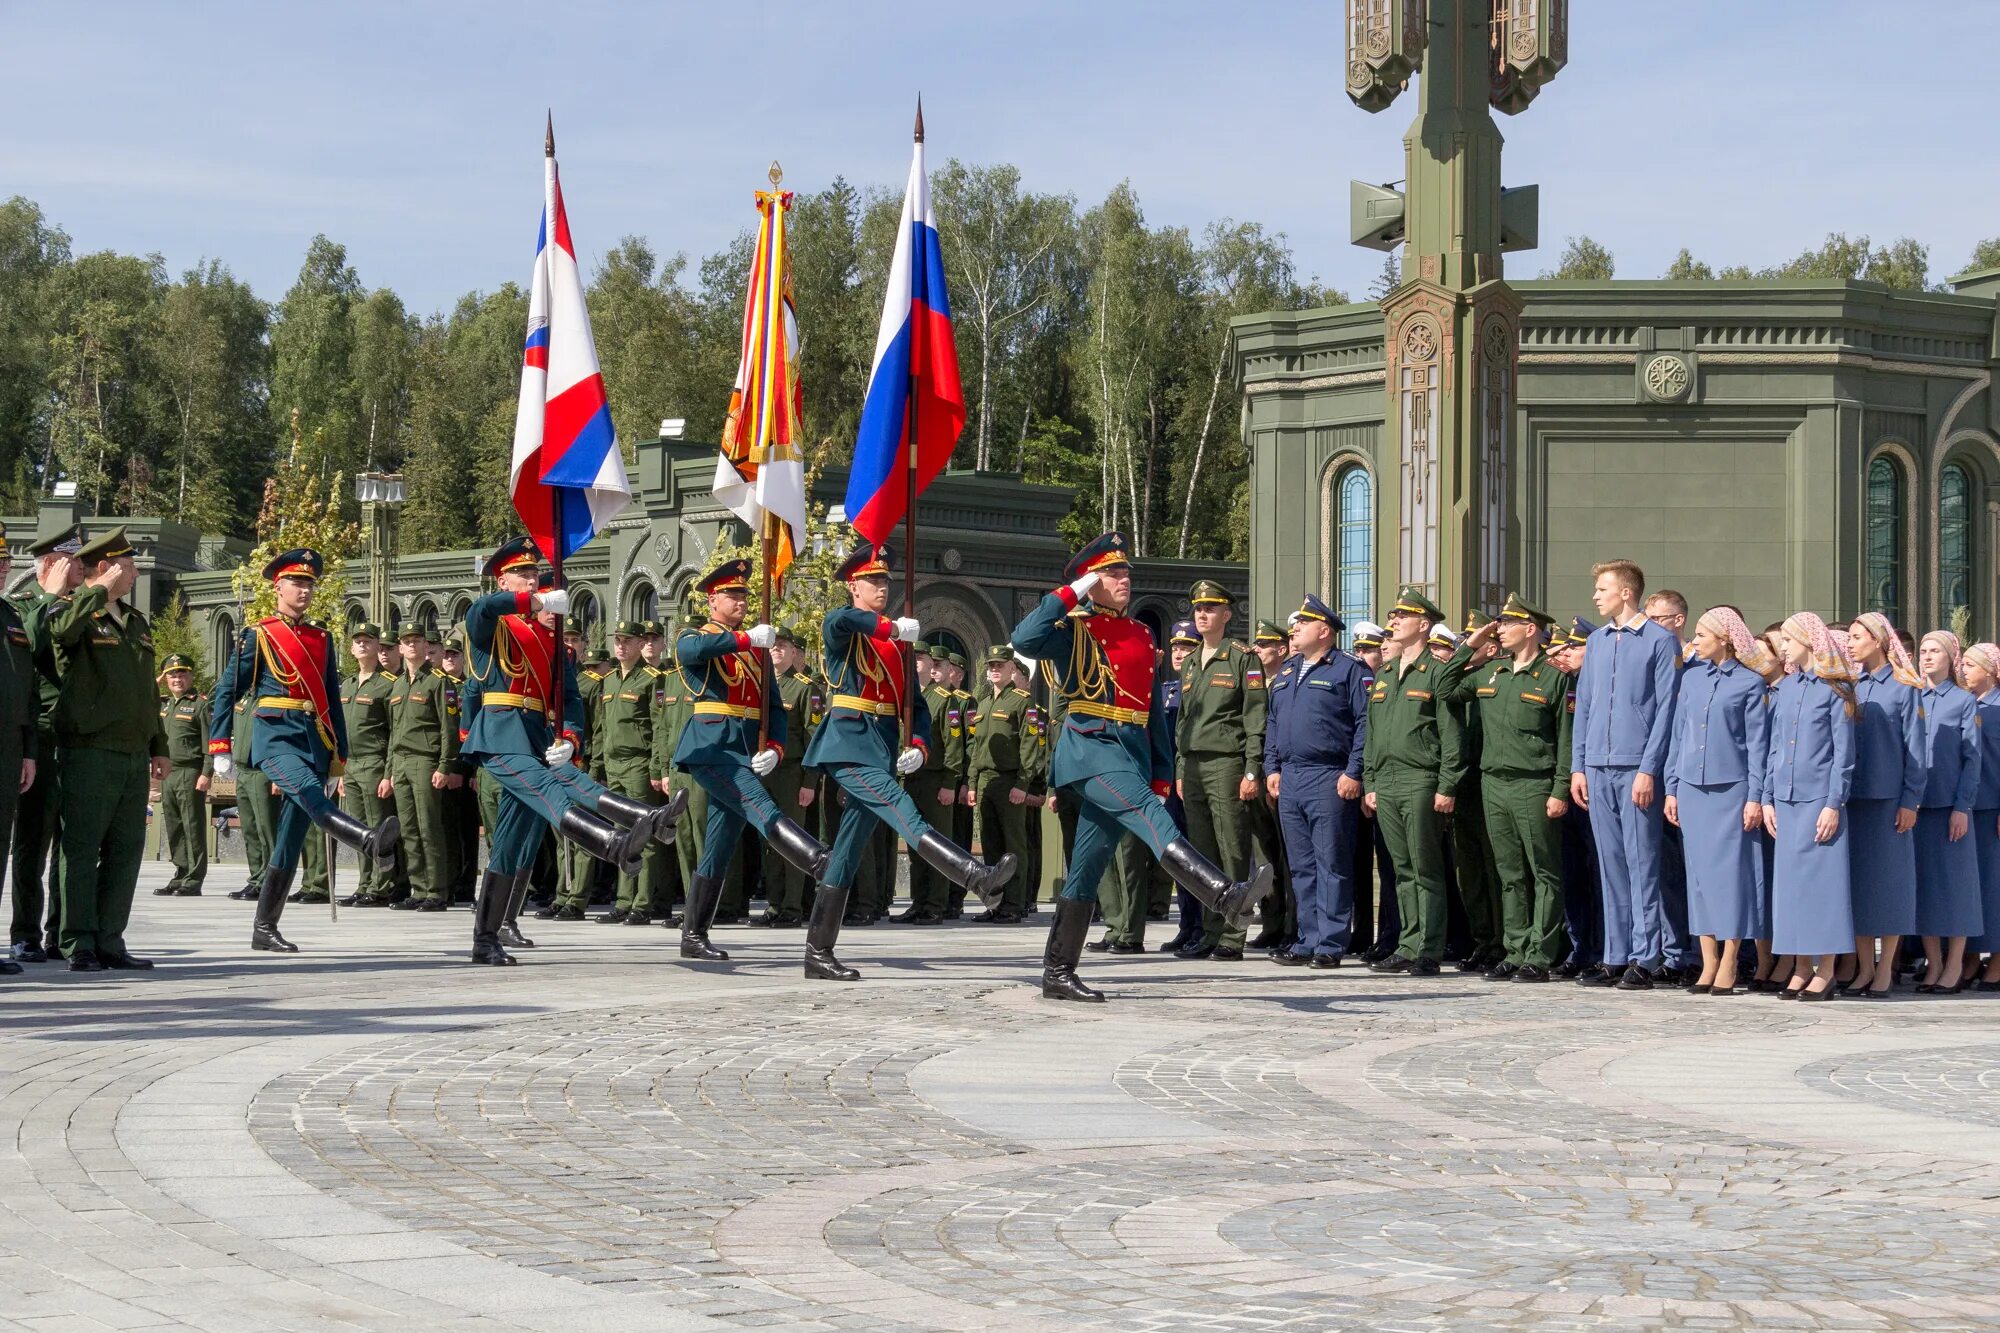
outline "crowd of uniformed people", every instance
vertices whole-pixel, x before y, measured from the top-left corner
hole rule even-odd
[[[683,959],[719,961],[714,925],[805,928],[808,976],[854,980],[832,949],[842,926],[1025,923],[1058,880],[1042,985],[1052,999],[1100,1000],[1075,974],[1082,950],[1333,968],[1353,958],[1386,975],[1435,976],[1446,964],[1484,979],[1799,998],[2000,990],[2000,809],[1999,648],[1933,632],[1917,643],[1877,612],[1837,626],[1804,612],[1754,635],[1732,607],[1690,608],[1622,560],[1595,569],[1597,619],[1563,625],[1517,596],[1455,632],[1423,590],[1405,587],[1381,621],[1346,626],[1318,597],[1240,640],[1233,592],[1204,579],[1163,649],[1128,615],[1130,563],[1117,533],[1090,543],[1011,638],[968,659],[887,610],[887,553],[863,547],[840,571],[853,603],[816,624],[749,624],[748,562],[721,561],[698,582],[707,605],[678,623],[619,621],[603,640],[554,642],[566,603],[525,538],[503,545],[486,564],[497,586],[449,633],[355,624],[342,642],[304,617],[321,558],[295,550],[270,562],[279,613],[247,628],[210,696],[197,693],[193,662],[154,655],[147,619],[123,600],[135,568],[122,531],[86,544],[72,531],[38,544],[33,589],[0,607],[7,685],[0,697],[0,819],[12,837],[12,950],[5,968],[64,959],[72,970],[150,967],[124,941],[151,805],[174,869],[160,896],[202,894],[210,813],[232,805],[249,865],[232,897],[257,901],[252,948],[293,953],[277,924],[285,904],[328,901],[340,844],[357,854],[340,906],[436,913],[472,901],[475,962],[508,963],[531,944],[522,919],[677,929]],[[1044,866],[1044,811],[1060,830],[1060,867]],[[904,854],[909,900],[891,914]]]

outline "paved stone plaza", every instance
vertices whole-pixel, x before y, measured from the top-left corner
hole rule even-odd
[[[1973,1328],[2000,1325],[2000,1006],[1980,998],[1816,1005],[1487,984],[1453,974],[1430,980],[1086,955],[1113,1003],[1089,1008],[1045,1004],[1030,985],[1045,928],[872,927],[842,941],[864,984],[808,986],[798,974],[799,931],[719,930],[733,963],[700,970],[677,962],[667,930],[533,923],[540,947],[512,971],[460,965],[471,918],[291,907],[284,924],[300,956],[251,955],[247,903],[153,898],[150,867],[130,940],[159,970],[74,977],[52,964],[0,984],[0,1324],[30,1328],[831,1329]]]

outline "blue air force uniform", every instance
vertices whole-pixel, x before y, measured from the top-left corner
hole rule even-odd
[[[1948,680],[1922,691],[1922,714],[1928,758],[1927,778],[1916,828],[1917,888],[1915,934],[1936,937],[1979,936],[1984,927],[1976,844],[1970,835],[1953,842],[1948,833],[1953,814],[1971,815],[1980,782],[1983,756],[1978,711],[1972,694]]]

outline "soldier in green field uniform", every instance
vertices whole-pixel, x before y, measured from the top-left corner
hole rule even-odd
[[[48,615],[47,626],[62,679],[53,723],[59,753],[63,915],[61,945],[71,971],[151,967],[150,961],[130,955],[124,937],[144,848],[149,781],[163,779],[169,768],[157,699],[151,622],[124,598],[138,578],[135,553],[123,526],[83,546],[76,555],[86,579],[71,599]]]
[[[208,756],[209,724],[207,697],[196,693],[192,659],[176,653],[165,660],[162,675],[168,694],[160,702],[160,719],[167,743],[167,756],[173,767],[160,784],[160,803],[164,836],[175,873],[165,885],[153,891],[156,896],[200,896],[207,868],[206,797],[212,775],[212,762]]]
[[[920,692],[917,706],[927,709],[932,746],[925,751],[923,765],[903,782],[928,826],[945,830],[952,826],[961,770],[965,761],[962,729],[953,723],[956,702],[939,676],[939,660],[931,645],[916,644],[914,663]],[[952,887],[911,849],[908,860],[910,903],[907,909],[891,919],[899,923],[928,924],[943,920],[948,894]]]
[[[560,910],[559,919],[582,919],[598,889],[595,866],[599,861],[576,843],[558,843],[551,854],[559,860],[556,892],[551,901]],[[578,693],[583,707],[585,735],[580,738],[576,759],[588,776],[602,784],[605,780],[602,711],[605,683],[610,667],[580,666],[576,674]],[[614,891],[614,902],[596,921],[600,924],[622,924],[630,915],[629,892]]]
[[[1254,654],[1224,637],[1233,614],[1233,597],[1217,583],[1201,579],[1190,589],[1189,598],[1202,644],[1191,653],[1181,671],[1181,709],[1177,737],[1177,790],[1183,802],[1190,841],[1234,882],[1250,879],[1250,804],[1261,793],[1263,737],[1267,704],[1262,663]],[[1205,913],[1203,936],[1176,953],[1187,958],[1241,959],[1245,933],[1239,925]]]
[[[672,766],[671,757],[691,714],[695,694],[683,674],[669,659],[661,663],[664,673],[657,689],[652,768],[655,780],[670,795],[683,790],[688,793],[687,805],[678,824],[675,848],[683,899],[699,862],[706,815],[706,792],[689,777]],[[703,626],[701,620],[684,614],[675,632],[697,631]]]
[[[1276,804],[1265,789],[1245,807],[1249,816],[1254,855],[1273,867],[1273,889],[1260,906],[1260,934],[1246,946],[1261,949],[1289,947],[1298,936],[1297,904],[1290,876],[1289,857],[1277,818]],[[1263,667],[1267,688],[1291,653],[1289,632],[1272,621],[1266,620],[1259,622],[1251,645]]]
[[[945,681],[959,712],[965,760],[958,770],[959,796],[953,807],[949,825],[952,841],[969,850],[973,844],[976,802],[969,782],[969,773],[973,730],[979,702],[975,693],[965,688],[968,670],[967,660],[963,654],[948,650],[945,655]],[[947,919],[957,919],[962,913],[964,893],[947,894]]]
[[[74,556],[82,544],[78,528],[72,527],[42,539],[29,548],[36,557],[36,586],[13,603],[35,674],[34,689],[37,720],[34,779],[26,791],[19,793],[12,857],[11,961],[38,962],[60,957],[60,880],[58,779],[59,763],[52,718],[59,694],[59,671],[53,645],[47,634],[47,615],[71,596],[83,576]]]
[[[1455,656],[1468,670],[1453,692],[1454,699],[1469,700],[1478,711],[1485,731],[1481,755],[1485,822],[1501,898],[1505,955],[1485,970],[1487,980],[1544,984],[1569,950],[1564,924],[1562,830],[1569,805],[1572,713],[1566,705],[1571,682],[1541,647],[1541,635],[1551,618],[1511,593],[1497,621],[1472,631]],[[1486,646],[1497,642],[1501,657],[1492,662]]]
[[[452,863],[457,868],[453,901],[467,900],[475,895],[480,865],[479,835],[481,823],[481,813],[468,774],[467,781],[445,791],[445,812],[448,842],[452,850]],[[458,726],[461,744],[465,734],[464,699],[466,685],[463,631],[454,631],[446,636],[440,664],[459,700]],[[502,930],[502,944],[515,944]]]
[[[1445,943],[1444,819],[1452,813],[1463,772],[1459,726],[1443,700],[1452,694],[1463,669],[1434,660],[1426,650],[1430,631],[1443,615],[1417,587],[1405,586],[1389,616],[1383,663],[1370,693],[1363,779],[1365,808],[1374,814],[1393,865],[1402,933],[1396,953],[1369,966],[1375,972],[1436,976]]]
[[[805,635],[791,624],[778,627],[772,657],[779,703],[786,713],[787,746],[777,768],[766,781],[766,788],[781,812],[811,833],[816,825],[817,782],[810,780],[801,760],[825,711],[825,693],[806,669]],[[762,860],[767,909],[752,924],[769,927],[803,926],[811,877],[780,857],[766,856]]]
[[[1047,779],[1050,761],[1049,712],[1044,701],[1046,694],[1037,678],[1036,664],[1016,653],[1015,662],[1021,672],[1023,684],[1034,702],[1029,718],[1029,733],[1024,742],[1023,768],[1033,775],[1028,789],[1026,842],[1022,857],[1022,874],[1030,910],[1035,910],[1045,886],[1043,863],[1045,832],[1044,812],[1052,799]]]
[[[1456,807],[1450,820],[1451,875],[1446,887],[1456,894],[1466,931],[1465,948],[1457,963],[1459,972],[1483,971],[1502,960],[1506,951],[1503,937],[1500,892],[1492,873],[1492,853],[1488,838],[1481,775],[1483,732],[1481,712],[1471,697],[1456,692],[1448,704],[1461,730],[1461,759],[1466,773],[1456,793]],[[1460,637],[1443,625],[1434,627],[1427,644],[1434,658],[1450,662],[1460,648]],[[1488,618],[1475,610],[1467,616],[1467,634],[1488,622]],[[1489,648],[1472,665],[1481,665],[1492,656]]]
[[[12,603],[0,598],[0,866],[6,866],[14,829],[17,804],[23,789],[35,781],[37,750],[38,700],[35,669],[25,626]],[[4,583],[10,571],[4,524],[0,524],[0,583]],[[19,974],[21,963],[9,955],[0,955],[0,974]]]
[[[982,859],[993,865],[1010,852],[1018,859],[1012,878],[1006,882],[996,905],[975,920],[1014,925],[1028,916],[1028,895],[1024,867],[1028,830],[1028,795],[1037,778],[1032,766],[1024,768],[1023,759],[1033,760],[1032,728],[1039,715],[1027,690],[1009,644],[995,644],[984,654],[985,673],[992,692],[979,704],[969,754],[969,785],[974,793]]]
[[[615,627],[612,641],[614,664],[595,690],[596,704],[588,709],[593,775],[613,792],[658,807],[667,799],[652,786],[653,721],[658,675],[642,661],[644,624],[626,620]],[[631,926],[651,926],[657,914],[668,915],[666,876],[667,850],[654,842],[645,849],[638,876],[619,875],[614,915]]]
[[[381,667],[380,628],[364,621],[351,631],[348,647],[356,666],[355,674],[344,678],[341,699],[349,748],[348,760],[338,785],[341,809],[373,828],[395,813],[389,770],[390,702],[394,681]],[[389,904],[394,876],[377,871],[373,858],[361,856],[355,892],[341,899],[340,906],[379,907]]]
[[[404,668],[393,681],[389,709],[391,715],[390,768],[411,895],[395,907],[400,910],[445,911],[448,907],[453,868],[445,834],[443,792],[464,780],[458,762],[459,745],[456,689],[429,665],[427,632],[419,625],[405,629],[397,640]]]

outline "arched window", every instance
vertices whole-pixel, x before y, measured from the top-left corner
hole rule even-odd
[[[1939,488],[1939,535],[1938,604],[1940,625],[1949,627],[1953,611],[1961,607],[1971,607],[1974,590],[1971,585],[1973,562],[1973,490],[1969,471],[1961,464],[1954,463],[1943,468]]]
[[[1344,639],[1351,638],[1351,626],[1370,616],[1373,593],[1373,507],[1372,478],[1364,466],[1350,465],[1339,474],[1335,481],[1334,584],[1335,611],[1350,628]]]
[[[1904,537],[1904,490],[1902,468],[1888,455],[1878,455],[1868,467],[1865,504],[1864,587],[1863,608],[1886,611],[1896,625],[1904,621],[1902,553]]]

